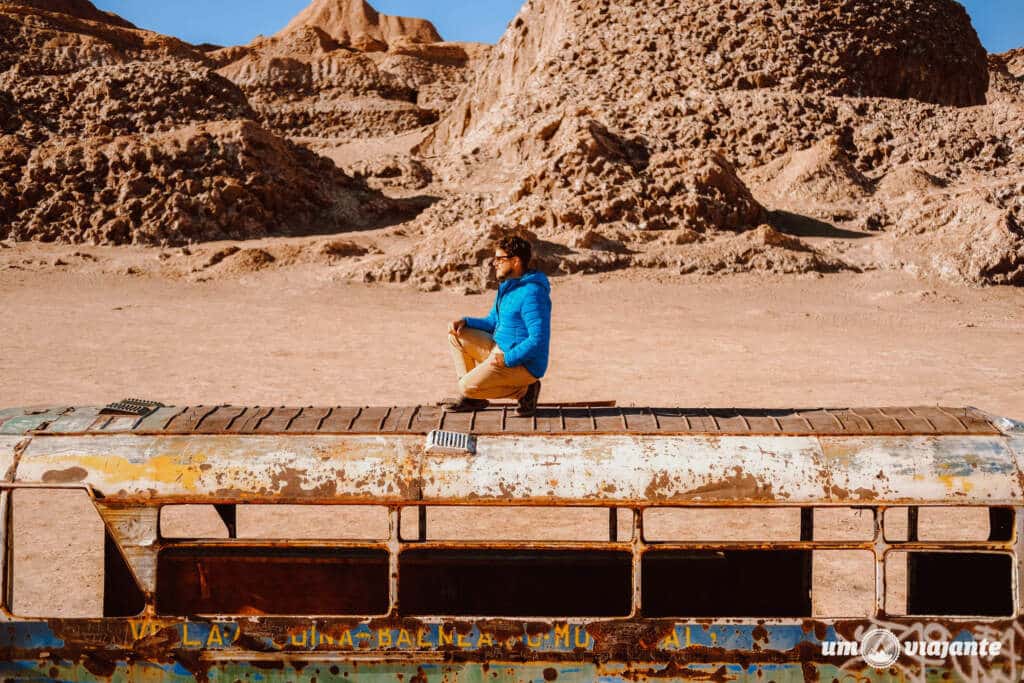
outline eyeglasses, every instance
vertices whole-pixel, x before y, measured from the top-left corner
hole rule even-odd
[[[496,256],[492,258],[492,262],[496,262],[506,260],[510,260],[517,257],[513,256]]]

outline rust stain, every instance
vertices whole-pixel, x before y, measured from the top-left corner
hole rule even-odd
[[[16,444],[13,449],[13,457],[12,462],[5,475],[5,480],[11,482],[15,481],[16,472],[22,456],[32,440],[32,437],[27,437]]]
[[[88,476],[88,471],[81,467],[73,467],[63,470],[51,470],[44,473],[41,480],[45,483],[73,483],[85,481]]]
[[[80,455],[72,460],[88,471],[98,473],[116,482],[150,482],[162,484],[176,484],[188,491],[195,491],[201,474],[201,465],[206,462],[206,456],[199,454],[193,454],[188,456],[174,455],[159,455],[137,463],[122,457],[106,455]]]
[[[710,483],[687,491],[679,497],[687,499],[709,495],[715,498],[728,499],[751,499],[774,500],[773,483],[762,484],[753,474],[745,473],[741,467],[735,467],[733,476],[718,480]]]

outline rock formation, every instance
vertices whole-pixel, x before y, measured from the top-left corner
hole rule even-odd
[[[432,43],[441,42],[441,37],[432,23],[423,19],[381,15],[364,0],[314,0],[311,4],[291,21],[277,36],[284,37],[293,32],[312,28],[322,31],[340,45],[365,52],[387,49],[392,43],[399,40],[417,43]]]
[[[430,21],[379,14],[363,0],[316,0],[274,37],[257,39],[246,47],[221,49],[210,56],[221,65],[219,72],[242,88],[266,125],[283,134],[300,138],[327,138],[337,141],[393,135],[432,124],[462,90],[470,63],[487,49],[483,46],[444,42]]]
[[[253,122],[241,120],[182,127],[165,133],[76,140],[60,137],[28,151],[16,188],[18,196],[9,200],[19,209],[9,234],[17,239],[115,244],[177,245],[195,241],[254,238],[274,234],[309,234],[332,233],[374,226],[396,214],[395,204],[339,171],[331,162],[266,131]]]
[[[406,216],[405,204],[388,200],[337,169],[332,163],[261,128],[242,90],[212,70],[213,63],[201,52],[176,40],[143,31],[101,13],[84,0],[72,2],[0,5],[0,54],[6,62],[0,76],[0,227],[0,237],[73,242],[164,244],[281,234],[333,232],[371,226]],[[75,14],[63,14],[49,10],[65,7]]]
[[[573,165],[561,163],[562,150],[548,135],[572,117],[572,103],[586,102],[587,114],[612,140],[631,141],[642,158],[676,160],[676,167],[700,166],[709,151],[736,167],[736,193],[722,195],[747,205],[745,182],[784,228],[783,214],[805,214],[843,228],[886,230],[893,256],[883,266],[899,267],[920,250],[893,228],[893,213],[874,189],[887,175],[912,164],[947,183],[973,184],[979,176],[994,179],[1000,193],[1019,183],[1024,166],[1020,100],[1011,94],[984,107],[990,92],[990,64],[962,6],[952,0],[870,0],[854,3],[841,0],[775,2],[624,0],[529,0],[464,92],[419,150],[442,161],[434,173],[448,182],[486,190],[450,204],[443,223],[425,226],[426,233],[494,213],[500,222],[535,229],[534,206],[560,210],[567,197],[587,197],[581,203],[596,209],[584,222],[589,230],[632,228],[622,246],[641,255],[660,249],[661,241],[641,234],[653,228],[694,228],[672,202],[680,186],[658,174],[631,185],[622,175],[604,175],[592,166],[583,179]],[[1017,282],[1020,252],[1014,208],[992,203],[1002,238],[977,240],[987,255],[938,254],[919,270],[974,283]],[[601,210],[602,201],[621,208],[624,195],[659,206],[676,221],[654,223]],[[711,241],[715,230],[752,228],[761,222],[751,213],[745,222],[725,219],[729,212],[717,212],[698,229]],[[570,235],[579,222],[571,208],[539,229],[543,237],[558,240],[557,230]],[[1013,77],[1007,65],[1007,79],[992,85],[1001,93],[1012,92]],[[940,265],[952,261],[1003,265],[959,268]],[[972,248],[968,224],[954,230]],[[635,266],[651,258],[639,255],[618,261]],[[585,130],[588,122],[581,118],[568,127]],[[929,196],[929,203],[947,201],[952,195]],[[955,240],[935,238],[938,250]],[[925,221],[925,215],[905,214],[907,220]],[[1010,54],[1001,63],[1016,63]]]
[[[389,248],[333,257],[349,277],[370,281],[411,281],[424,288],[492,285],[487,240],[513,228],[537,239],[539,263],[554,274],[656,267],[678,273],[797,272],[896,267],[969,284],[1024,284],[1024,51],[986,55],[962,5],[951,0],[528,0],[496,47],[444,42],[429,21],[381,15],[362,0],[316,0],[278,34],[234,47],[193,46],[134,26],[81,0],[28,0],[0,5],[0,236],[49,240],[157,243],[348,230],[400,221],[435,198],[431,207],[385,236]],[[864,249],[807,239],[860,236]],[[347,174],[309,150],[321,150],[344,165]]]
[[[39,10],[67,15],[86,20],[100,22],[134,30],[135,26],[121,17],[113,13],[100,10],[87,0],[6,0],[9,4],[18,5]]]

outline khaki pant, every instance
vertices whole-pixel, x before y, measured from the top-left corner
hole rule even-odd
[[[524,396],[528,387],[538,380],[524,367],[497,367],[489,363],[488,358],[495,347],[495,343],[491,335],[483,331],[465,327],[457,334],[449,334],[448,338],[455,367],[459,380],[461,394],[467,398],[484,399],[513,398],[518,400]]]

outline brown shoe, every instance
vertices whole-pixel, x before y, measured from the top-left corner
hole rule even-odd
[[[523,417],[529,417],[535,414],[541,388],[541,382],[538,380],[529,386],[526,393],[518,402],[518,406],[516,412],[517,415]]]
[[[485,399],[476,399],[465,397],[460,397],[458,401],[452,404],[445,405],[445,410],[452,412],[471,412],[486,409],[489,405],[489,401]]]

